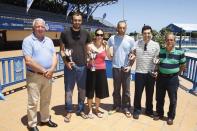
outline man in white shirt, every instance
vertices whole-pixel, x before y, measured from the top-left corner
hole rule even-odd
[[[146,96],[146,107],[145,114],[151,117],[153,117],[153,105],[152,103],[153,99],[153,95],[154,89],[155,79],[150,73],[154,64],[153,63],[153,59],[158,56],[160,49],[160,47],[158,43],[151,40],[152,38],[152,29],[150,26],[146,25],[142,27],[142,33],[143,39],[138,41],[136,44],[135,50],[136,60],[136,67],[135,82],[135,86],[134,105],[133,119],[138,119],[141,112],[141,99],[144,88],[145,86]]]

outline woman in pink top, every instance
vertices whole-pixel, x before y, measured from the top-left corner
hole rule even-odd
[[[86,95],[88,99],[87,100],[89,109],[89,113],[88,114],[89,118],[93,118],[92,110],[92,106],[94,94],[95,94],[95,101],[96,105],[95,114],[98,116],[96,117],[102,118],[104,113],[99,110],[100,103],[100,99],[102,99],[108,97],[109,97],[108,84],[107,82],[106,69],[105,59],[108,53],[107,51],[108,49],[106,41],[103,40],[103,37],[104,33],[102,29],[97,29],[95,32],[95,39],[88,47],[88,57],[89,55],[88,63],[86,87]]]

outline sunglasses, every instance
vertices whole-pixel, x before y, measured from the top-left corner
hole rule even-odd
[[[145,44],[144,47],[144,51],[147,51],[147,44]]]
[[[96,34],[94,35],[99,36],[103,37],[103,34]]]
[[[174,41],[174,39],[166,39],[166,41]]]

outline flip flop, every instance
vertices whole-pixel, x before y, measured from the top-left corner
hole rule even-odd
[[[103,114],[99,112],[95,114],[97,115],[96,116],[99,118],[103,118]]]
[[[104,112],[103,112],[99,110],[98,109],[95,113],[98,118],[103,118],[103,116]]]
[[[64,121],[68,123],[69,121],[70,123],[71,117],[71,113],[67,113],[65,117],[64,116]]]
[[[126,110],[125,115],[127,118],[131,118],[131,114],[128,110],[127,112]]]
[[[92,113],[89,113],[88,116],[88,118],[93,119],[94,117]]]

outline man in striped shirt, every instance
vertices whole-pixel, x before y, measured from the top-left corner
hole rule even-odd
[[[186,59],[183,51],[175,49],[175,37],[173,33],[168,33],[165,38],[166,46],[166,47],[161,49],[159,55],[160,62],[159,67],[159,72],[157,80],[156,89],[156,102],[157,100],[156,108],[157,114],[154,118],[154,120],[158,120],[163,118],[164,112],[164,108],[163,110],[164,105],[164,101],[166,92],[167,91],[169,97],[170,103],[169,107],[167,123],[168,125],[172,125],[173,124],[173,120],[175,117],[177,101],[177,92],[179,85],[178,73],[183,71],[185,67]]]
[[[146,107],[145,114],[151,117],[153,117],[153,105],[152,103],[153,99],[153,95],[154,89],[155,79],[149,72],[151,71],[154,64],[153,63],[153,59],[158,56],[160,49],[160,47],[158,43],[151,40],[152,38],[152,29],[150,26],[147,25],[143,26],[142,31],[143,39],[138,41],[136,44],[135,50],[136,60],[136,66],[135,85],[134,105],[133,119],[138,119],[141,112],[141,102],[142,94],[145,86],[146,96]]]

